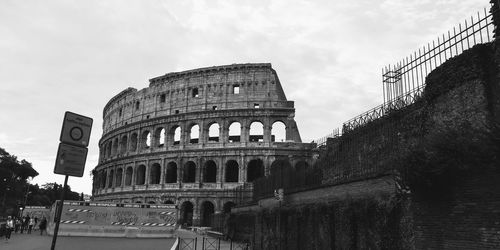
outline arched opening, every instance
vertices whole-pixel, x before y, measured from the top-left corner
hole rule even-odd
[[[130,149],[133,153],[134,152],[137,150],[138,142],[138,137],[137,133],[133,133],[131,136],[131,142]]]
[[[166,174],[166,178],[165,176],[166,183],[176,183],[177,181],[177,164],[174,162],[169,162],[167,165]]]
[[[166,200],[166,202],[165,200],[163,204],[175,204],[174,201],[170,200]]]
[[[206,227],[211,226],[212,215],[214,214],[214,207],[213,203],[209,201],[206,201],[202,203],[201,208],[201,224]]]
[[[135,184],[138,185],[144,185],[145,183],[145,165],[140,165],[137,169],[136,176],[136,180]]]
[[[263,124],[261,122],[255,121],[256,122],[252,122],[250,126],[249,137],[249,141],[252,142],[263,142],[264,132]]]
[[[195,182],[196,170],[196,165],[193,161],[189,161],[184,165],[183,172],[183,182],[186,183],[193,183]]]
[[[237,205],[233,202],[226,202],[225,204],[224,202],[223,209],[223,213],[227,214],[230,213],[232,208],[236,206]]]
[[[113,140],[112,149],[112,155],[117,155],[118,151],[118,138],[116,138]]]
[[[217,171],[217,167],[215,162],[211,160],[205,162],[204,167],[203,178],[203,182],[210,183],[215,183],[216,181]]]
[[[142,201],[137,201],[134,203],[141,204],[142,204]]]
[[[106,173],[105,171],[101,171],[100,176],[101,183],[100,184],[100,188],[103,189],[106,187]]]
[[[264,165],[262,160],[260,159],[254,159],[249,162],[247,168],[247,182],[251,182],[259,178],[264,176]]]
[[[108,176],[108,188],[114,187],[113,186],[114,170],[110,170]]]
[[[132,184],[133,169],[132,167],[128,167],[126,170],[125,182],[125,186],[131,186]]]
[[[193,215],[193,205],[191,202],[187,201],[186,201],[182,203],[181,208],[181,223],[186,226],[190,226],[192,225]]]
[[[141,140],[141,144],[143,149],[147,149],[150,148],[151,144],[151,133],[149,131],[145,131],[142,133]]]
[[[154,201],[149,201],[148,204],[156,204],[156,202]]]
[[[161,167],[160,164],[156,163],[155,163],[151,165],[150,170],[150,184],[160,184],[161,171]]]
[[[309,165],[306,161],[302,160],[300,161],[298,161],[295,165],[295,171],[298,171],[305,172],[305,171],[309,166]]]
[[[154,137],[156,141],[155,140],[155,144],[158,146],[156,147],[164,147],[165,143],[165,129],[163,128],[157,128],[155,132],[155,136]]]
[[[228,142],[232,143],[233,142],[240,142],[241,134],[241,124],[238,122],[234,122],[230,124],[229,129],[229,135]]]
[[[239,167],[238,163],[234,160],[230,160],[226,163],[225,174],[225,182],[238,182],[238,173]]]
[[[173,145],[178,145],[180,144],[181,136],[181,128],[180,126],[177,126],[173,127],[170,134],[171,134],[171,138],[173,138]]]
[[[274,188],[283,188],[284,186],[284,181],[286,181],[286,177],[291,175],[290,173],[291,169],[291,165],[288,159],[276,159],[271,165],[271,178],[273,178],[274,182]]]
[[[307,173],[308,163],[302,159],[295,164],[295,172],[294,177],[295,175],[295,180],[293,180],[293,182],[298,184],[299,185],[304,185],[306,182],[308,178],[307,177]]]
[[[199,97],[199,92],[198,88],[193,88],[192,91],[192,97],[195,98]]]
[[[274,142],[282,142],[286,141],[286,126],[283,122],[279,121],[277,121],[273,123],[271,133],[271,141]]]
[[[116,187],[121,187],[122,185],[123,170],[122,168],[118,168],[117,170],[116,177]]]
[[[208,135],[209,133],[208,141],[211,142],[219,142],[220,127],[218,123],[214,123],[209,126]]]
[[[198,143],[199,141],[199,125],[195,124],[196,125],[191,126],[190,131],[189,143],[194,144]]]
[[[123,154],[127,152],[127,147],[128,139],[127,135],[125,135],[121,138],[120,145],[120,153]]]

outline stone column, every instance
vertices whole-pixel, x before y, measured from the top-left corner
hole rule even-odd
[[[220,136],[220,142],[224,144],[228,143],[229,139],[229,125],[227,121],[228,120],[224,120],[222,125],[220,127],[221,132],[219,136]]]
[[[197,164],[196,171],[195,179],[195,183],[197,183],[200,188],[203,178],[203,168],[204,168],[202,164],[202,159],[199,157],[197,157],[196,164]]]
[[[132,170],[131,185],[133,188],[134,189],[135,189],[136,181],[136,174],[137,168],[136,163],[135,161],[133,167],[132,165]]]
[[[183,174],[182,167],[182,160],[179,158],[178,157],[177,164],[177,183],[182,183],[182,172]]]
[[[246,157],[242,154],[241,153],[240,159],[241,165],[239,167],[239,183],[244,183],[246,182],[246,178],[245,171],[247,166],[246,165]]]
[[[113,191],[116,186],[117,168],[116,164],[113,168],[113,175],[112,179],[113,178],[112,185]]]
[[[187,127],[187,123],[183,122],[182,124],[181,131],[180,145],[181,149],[186,145],[190,144],[189,143],[189,136],[188,136],[190,132]]]
[[[126,174],[127,166],[125,165],[121,168],[123,169],[122,174],[122,179],[121,186],[122,188],[125,187]]]
[[[162,158],[161,160],[160,169],[161,167],[160,174],[160,184],[163,185],[165,184],[165,175],[166,169],[165,162],[165,158]]]
[[[144,185],[147,187],[149,185],[150,181],[150,169],[151,169],[150,167],[149,160],[146,160],[145,173],[145,181]]]
[[[193,225],[196,226],[200,226],[201,224],[200,216],[201,212],[200,210],[201,210],[199,202],[201,202],[197,199],[196,199],[193,205]]]
[[[250,129],[250,124],[247,123],[249,122],[245,120],[241,122],[240,143],[246,143],[250,141],[249,139]]]
[[[224,171],[224,164],[222,158],[218,157],[216,161],[217,161],[217,183],[219,184],[218,186],[222,188],[223,187],[224,177],[223,175]]]
[[[269,143],[271,142],[272,132],[272,125],[268,122],[264,124],[264,135],[263,137],[264,143]]]
[[[200,120],[198,124],[199,128],[199,136],[198,143],[199,145],[203,145],[208,141],[206,137],[208,133],[205,130],[205,124],[204,120]]]

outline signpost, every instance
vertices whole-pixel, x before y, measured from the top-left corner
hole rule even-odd
[[[83,176],[86,159],[88,151],[87,147],[89,143],[93,119],[67,111],[65,114],[60,136],[60,142],[56,157],[56,161],[54,169],[54,173],[58,174],[65,175],[65,179],[60,201],[57,208],[54,233],[52,241],[51,250],[54,250],[57,238],[65,193],[67,186],[68,176],[82,177]]]

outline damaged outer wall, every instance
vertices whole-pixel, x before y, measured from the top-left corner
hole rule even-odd
[[[405,153],[411,157],[419,158],[415,151],[404,151],[443,133],[458,131],[468,133],[462,129],[467,126],[476,131],[487,133],[500,121],[500,83],[499,79],[500,53],[492,43],[477,46],[448,61],[429,74],[423,97],[414,104],[400,111],[395,111],[386,117],[376,120],[337,139],[329,140],[328,150],[322,153],[316,167],[323,168],[323,182],[324,186],[337,185],[347,187],[337,195],[345,197],[327,200],[320,190],[314,193],[317,203],[302,206],[284,203],[280,214],[278,208],[263,208],[253,212],[243,211],[232,215],[230,234],[238,239],[251,241],[257,249],[268,249],[280,245],[283,249],[496,249],[500,244],[500,216],[498,209],[500,202],[500,174],[497,165],[491,162],[469,166],[459,164],[454,168],[458,173],[455,181],[448,184],[446,195],[437,200],[423,193],[413,192],[407,195],[399,187],[395,192],[370,193],[373,186],[362,178],[375,178],[387,174],[394,174],[398,184],[404,187],[398,176],[412,171],[412,163],[402,161],[401,155]],[[368,196],[354,198],[349,194],[361,188]],[[346,186],[346,179],[362,181],[366,185]],[[277,218],[281,220],[280,227]],[[255,234],[255,239],[249,236]]]

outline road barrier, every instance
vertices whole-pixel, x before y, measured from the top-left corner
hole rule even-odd
[[[174,205],[131,204],[115,203],[89,202],[77,201],[64,201],[64,204],[60,222],[59,235],[72,236],[90,236],[113,237],[127,237],[134,238],[141,237],[155,238],[172,237],[176,226],[176,222],[178,217],[177,210]],[[49,230],[55,225],[56,203],[52,207],[51,212]]]

